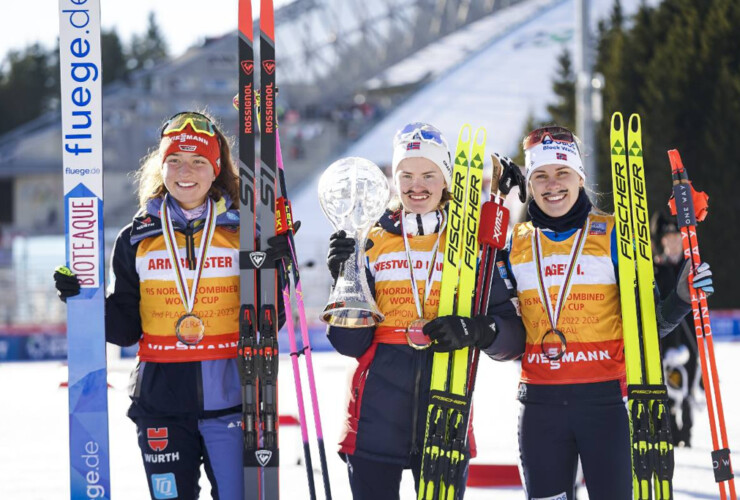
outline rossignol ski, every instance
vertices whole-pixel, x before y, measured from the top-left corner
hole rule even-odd
[[[664,383],[659,344],[654,291],[654,277],[642,148],[640,117],[635,114],[631,115],[625,137],[624,119],[618,111],[612,116],[610,138],[615,217],[616,221],[619,283],[625,353],[626,375],[628,390],[628,411],[630,420],[634,493],[636,500],[672,500],[673,451],[667,402],[667,391]]]
[[[301,354],[305,355],[307,372],[319,452],[326,499],[331,500],[331,494],[323,435],[311,353],[311,348],[303,297],[303,290],[297,263],[291,205],[287,195],[287,188],[278,129],[278,136],[276,142],[277,161],[281,195],[277,202],[276,217],[276,234],[288,234],[291,255],[289,261],[282,264],[279,269],[282,285],[282,291],[285,308],[285,325],[288,332],[299,413],[299,417],[310,493],[312,499],[316,498],[311,455],[305,413],[304,400],[298,359]],[[291,300],[290,283],[292,275],[301,332],[302,348],[298,351]],[[259,119],[260,95],[257,91],[253,97]],[[235,109],[239,110],[239,93],[232,98]]]
[[[728,483],[731,500],[737,500],[721,395],[718,374],[715,359],[712,332],[706,294],[702,289],[696,290],[690,281],[689,286],[697,344],[705,390],[712,440],[713,450],[711,454],[715,480],[718,484],[721,500],[727,500],[726,483]],[[680,229],[685,260],[689,260],[694,274],[701,263],[699,251],[696,224],[704,220],[708,210],[708,198],[704,193],[695,191],[690,180],[677,150],[670,150],[668,153],[672,169],[673,195],[670,203],[672,214],[677,217],[677,224]]]
[[[254,56],[251,0],[239,0],[239,7],[239,149],[240,203],[240,339],[238,349],[243,397],[242,423],[244,431],[244,476],[245,498],[251,500],[270,500],[279,498],[279,473],[277,385],[278,362],[277,317],[277,270],[262,249],[267,249],[267,240],[275,234],[276,191],[275,106],[274,18],[272,0],[261,0],[260,30],[262,63],[261,76],[264,124],[261,135],[261,157],[258,185],[256,178],[254,99]]]
[[[263,468],[262,492],[265,500],[279,499],[278,382],[278,319],[277,315],[278,293],[278,281],[276,269],[261,272],[260,288],[260,303],[258,329],[260,336],[260,353],[265,362],[261,365],[260,382],[260,415],[263,437],[260,451],[265,461],[259,461]],[[261,203],[261,212],[258,219],[260,249],[267,249],[267,240],[276,234],[277,171],[276,166],[276,78],[273,0],[261,0],[260,23],[260,84],[262,100],[261,105],[262,112],[260,142],[261,161],[260,166],[259,199]]]
[[[72,500],[92,498],[110,499],[107,384],[104,308],[105,295],[104,272],[102,94],[100,27],[100,0],[90,0],[83,5],[69,0],[59,0],[60,29],[60,65],[63,170],[67,267],[77,276],[81,286],[80,295],[67,299],[67,331],[68,359],[70,491]]]
[[[468,389],[469,376],[472,359],[472,349],[464,348],[448,353],[434,353],[427,419],[418,496],[418,500],[456,500],[462,476],[469,458],[466,448],[467,433],[472,394]],[[481,205],[482,175],[486,136],[484,128],[477,129],[473,138],[471,125],[465,124],[459,134],[452,177],[452,184],[440,294],[438,316],[455,314],[469,317],[472,311],[476,282],[476,270],[478,255],[478,225]]]

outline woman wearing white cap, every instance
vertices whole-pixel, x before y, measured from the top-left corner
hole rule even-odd
[[[446,215],[452,166],[447,142],[436,127],[423,123],[411,123],[397,133],[393,145],[392,175],[398,195],[370,233],[368,242],[366,275],[376,301],[386,319],[375,327],[363,329],[328,328],[328,338],[339,353],[357,358],[358,365],[351,383],[348,417],[339,452],[347,462],[350,482],[354,500],[398,499],[402,470],[410,468],[418,487],[433,350],[455,348],[441,343],[426,351],[420,334],[424,323],[437,317],[445,235]],[[462,327],[459,321],[465,321],[470,334],[466,339],[467,344],[515,355],[523,351],[523,336],[498,335],[493,325],[493,314],[502,331],[517,333],[520,321],[510,300],[512,294],[500,283],[492,292],[490,315],[471,318],[446,317],[450,322],[436,325],[435,332]],[[341,265],[353,250],[355,242],[340,231],[331,236],[328,266],[335,280]],[[469,439],[471,454],[475,453],[473,440]],[[465,472],[458,487],[464,488]],[[507,322],[515,325],[507,329]]]
[[[520,334],[526,338],[518,396],[522,406],[519,424],[519,442],[527,499],[574,499],[577,464],[580,457],[590,498],[602,500],[624,500],[632,497],[632,484],[629,423],[625,405],[625,371],[614,218],[595,209],[583,188],[586,179],[577,138],[566,128],[546,127],[532,131],[524,140],[527,185],[532,199],[527,206],[531,221],[515,225],[507,248],[498,267],[502,277],[517,293],[521,314]],[[674,290],[656,309],[660,335],[668,334],[690,310],[687,285],[688,269],[687,265]],[[711,292],[711,272],[707,268],[703,281],[698,274],[693,283]]]

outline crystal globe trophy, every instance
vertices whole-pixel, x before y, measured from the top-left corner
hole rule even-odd
[[[353,238],[356,242],[354,251],[341,267],[339,275],[320,319],[330,325],[348,328],[359,328],[372,326],[382,321],[384,317],[377,306],[370,291],[365,272],[365,245],[370,230],[384,212],[390,198],[390,188],[386,177],[377,165],[370,161],[359,157],[351,157],[338,160],[328,167],[319,180],[318,193],[321,206],[326,216],[337,231],[344,230],[349,238]]]

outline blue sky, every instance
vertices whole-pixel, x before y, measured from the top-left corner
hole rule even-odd
[[[237,28],[237,0],[101,0],[101,23],[104,30],[115,27],[120,37],[127,43],[133,34],[144,33],[149,12],[154,12],[168,42],[171,54],[178,55],[207,36],[217,36]],[[58,14],[58,0],[2,0],[3,28],[0,32],[0,61],[4,60],[8,50],[19,49],[39,41],[49,48],[55,45],[59,27]],[[258,12],[260,2],[253,0],[253,8]],[[275,0],[276,5],[289,3],[289,0]]]

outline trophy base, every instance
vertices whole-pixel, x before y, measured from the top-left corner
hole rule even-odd
[[[373,326],[381,322],[384,318],[383,314],[375,307],[365,302],[352,302],[340,301],[328,304],[327,305],[321,315],[321,320],[331,326],[347,328],[361,328]]]

